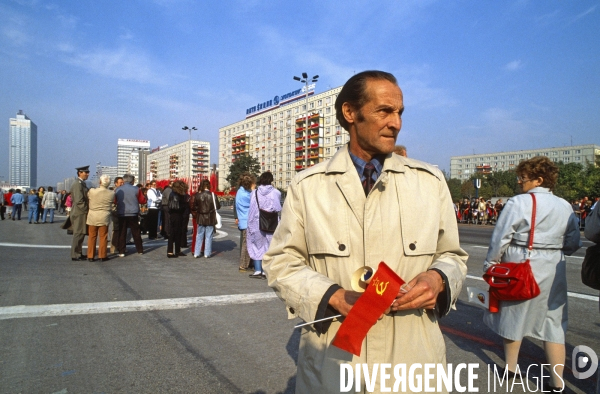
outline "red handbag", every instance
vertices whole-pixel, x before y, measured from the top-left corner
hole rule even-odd
[[[496,264],[490,267],[483,276],[484,279],[489,285],[490,298],[494,297],[498,300],[509,301],[517,301],[528,300],[536,297],[540,294],[540,290],[531,269],[529,257],[525,262],[521,263],[511,262],[505,262]],[[530,193],[533,200],[531,226],[528,243],[529,254],[533,248],[536,208],[536,199],[534,194]]]

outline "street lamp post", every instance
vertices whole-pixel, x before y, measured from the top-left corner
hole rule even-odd
[[[192,147],[191,138],[192,130],[196,131],[198,129],[195,127],[191,127],[185,126],[181,129],[184,130],[188,130],[189,132],[189,142],[190,154],[189,158],[190,162],[189,170],[190,180],[192,180],[193,176],[193,151]]]
[[[196,131],[197,129],[198,128],[194,127],[189,128],[188,126],[185,126],[181,129],[184,130],[188,130],[189,132],[189,139],[191,142],[191,136],[192,130]]]
[[[295,76],[292,78],[295,80],[305,84],[305,91],[306,109],[305,132],[306,133],[305,138],[305,169],[309,168],[308,167],[309,159],[309,129],[308,124],[309,120],[308,109],[308,90],[309,81],[308,74],[305,72],[302,73],[302,78]],[[320,76],[316,75],[312,77],[311,82],[316,82]]]

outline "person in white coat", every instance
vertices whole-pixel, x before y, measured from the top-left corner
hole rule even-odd
[[[379,71],[365,71],[352,76],[341,90],[335,104],[338,121],[349,132],[350,141],[329,160],[298,173],[289,186],[280,221],[264,260],[264,269],[269,284],[285,303],[290,318],[300,317],[307,322],[338,314],[348,316],[361,293],[350,290],[353,272],[366,266],[376,267],[382,260],[412,287],[406,294],[396,294],[393,304],[371,328],[362,342],[360,357],[330,344],[341,326],[340,320],[304,326],[300,341],[295,393],[340,393],[340,364],[344,363],[373,365],[377,363],[416,365],[428,363],[446,365],[446,349],[437,319],[447,314],[455,303],[465,278],[467,254],[460,248],[456,220],[450,194],[442,172],[433,166],[392,153],[401,125],[404,107],[402,93],[393,74]],[[372,392],[386,391],[377,379]]]
[[[492,265],[501,262],[523,262],[529,257],[533,274],[541,292],[537,297],[524,301],[500,301],[500,313],[485,312],[484,323],[503,338],[507,375],[512,378],[516,371],[520,345],[524,337],[532,337],[543,341],[547,360],[550,365],[552,384],[548,388],[559,393],[564,385],[562,378],[565,361],[565,336],[568,321],[567,300],[566,255],[571,255],[581,247],[580,234],[575,216],[569,203],[551,193],[558,179],[558,166],[545,156],[538,156],[520,163],[517,167],[518,181],[525,193],[511,198],[506,204],[493,232],[484,266],[484,272]],[[537,206],[535,220],[533,249],[529,255],[527,246],[531,227],[533,201],[529,193],[535,194]]]

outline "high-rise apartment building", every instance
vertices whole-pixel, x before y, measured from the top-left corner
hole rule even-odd
[[[600,146],[592,144],[584,145],[526,150],[490,153],[461,156],[452,156],[450,164],[450,178],[465,180],[470,178],[474,174],[488,174],[495,171],[504,171],[513,169],[522,161],[537,156],[546,156],[555,162],[572,163],[576,163],[596,165],[600,159]]]
[[[104,175],[108,175],[110,177],[111,181],[110,186],[114,186],[114,178],[118,176],[117,166],[102,166],[99,162],[96,166],[96,174],[95,178],[99,181],[100,176]]]
[[[165,145],[154,149],[147,155],[148,180],[185,179],[195,188],[199,185],[199,181],[210,176],[209,160],[210,156],[210,142],[195,140],[189,140],[172,146]]]
[[[20,109],[15,118],[10,118],[9,123],[9,182],[11,187],[30,188],[37,187],[37,125],[30,120]]]
[[[150,141],[146,140],[124,139],[118,139],[117,156],[117,168],[118,176],[122,176],[132,169],[131,164],[133,150],[137,152],[146,150],[147,152],[150,148]],[[136,172],[131,175],[136,176],[136,183],[139,177],[137,172],[139,169],[139,164],[134,166]],[[139,161],[139,154],[136,155]],[[141,182],[144,183],[145,179]]]
[[[313,94],[314,85],[309,87],[308,104],[303,88],[287,93],[247,109],[245,119],[219,129],[219,184],[222,191],[228,184],[226,180],[230,165],[242,155],[249,155],[257,159],[261,166],[261,171],[272,171],[274,178],[273,186],[286,189],[297,172],[332,157],[337,150],[349,141],[349,134],[337,123],[334,103],[342,87],[335,88],[319,94]]]

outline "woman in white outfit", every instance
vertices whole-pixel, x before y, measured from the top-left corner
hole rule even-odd
[[[533,249],[529,257],[532,271],[542,293],[534,299],[523,301],[500,301],[500,313],[485,312],[484,323],[503,338],[504,344],[506,367],[509,377],[513,377],[517,367],[518,354],[523,337],[532,337],[543,341],[547,360],[550,365],[552,385],[548,389],[558,391],[564,386],[562,377],[565,360],[565,335],[567,328],[567,287],[565,255],[570,255],[581,247],[580,236],[576,218],[568,202],[553,195],[551,191],[555,185],[558,178],[558,167],[545,156],[539,156],[520,163],[516,169],[519,183],[525,193],[511,198],[506,204],[499,218],[491,238],[490,245],[484,266],[485,272],[491,265],[501,262],[524,262],[527,258],[527,245],[531,224],[533,201],[529,193],[535,194],[537,204],[535,221]]]

